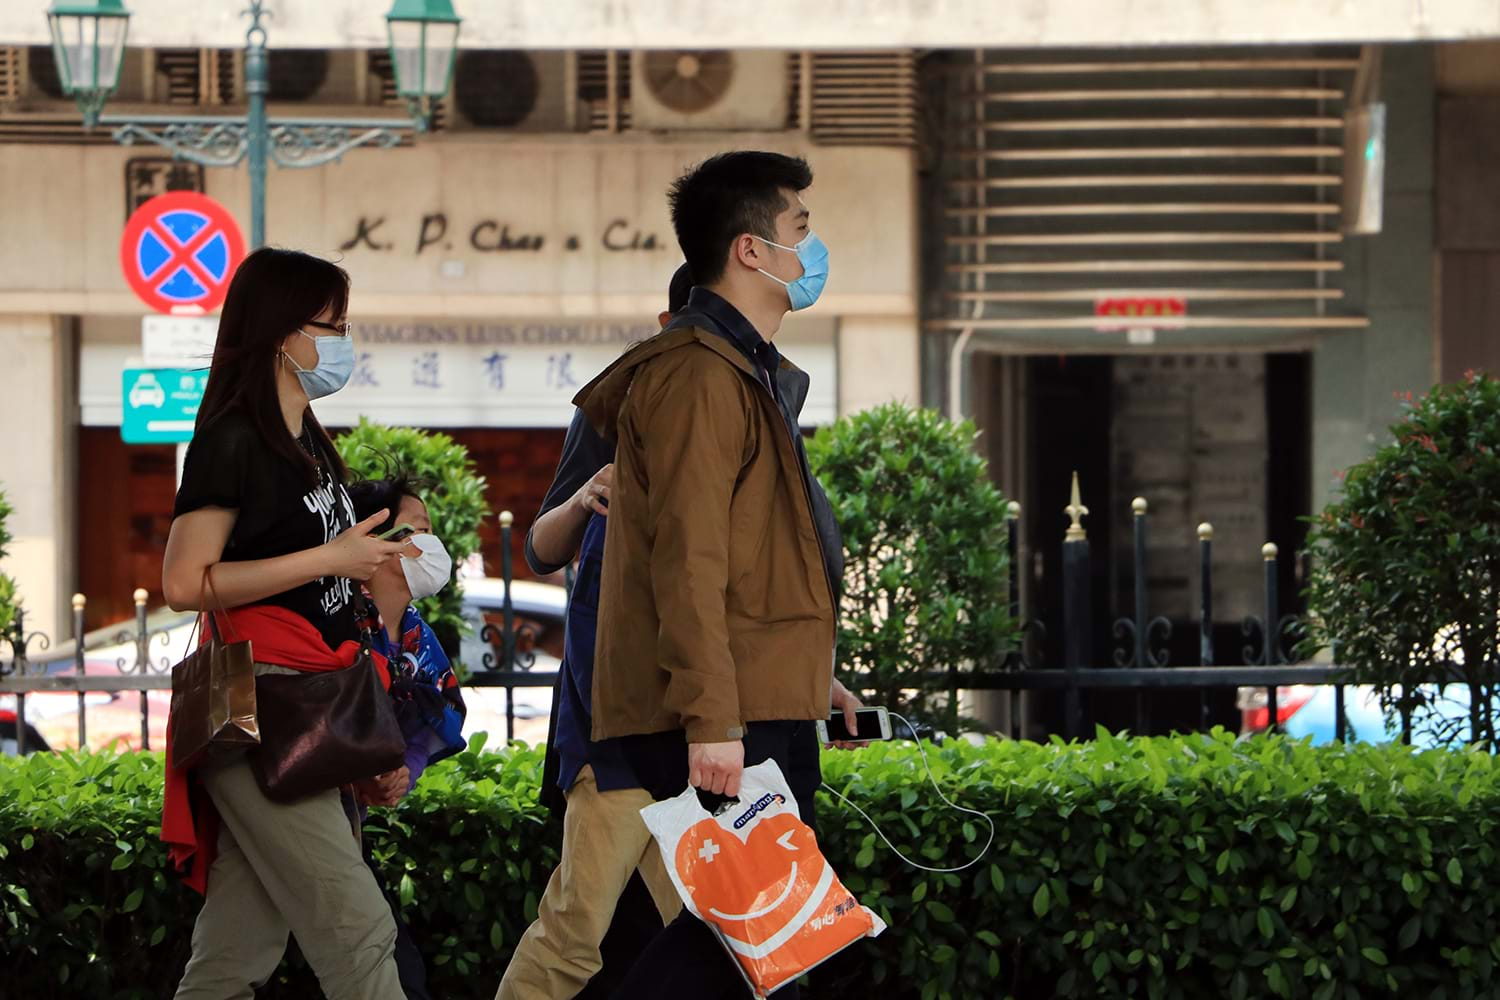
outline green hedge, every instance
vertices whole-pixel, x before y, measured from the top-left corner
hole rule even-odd
[[[1315,748],[1277,738],[1240,742],[1218,735],[1128,740],[1102,734],[1091,743],[949,745],[930,754],[944,788],[962,804],[989,810],[1001,831],[987,861],[959,875],[931,875],[907,869],[858,819],[824,797],[821,810],[824,847],[849,886],[892,925],[888,934],[832,969],[819,995],[910,997],[1084,996],[1349,998],[1396,995],[1436,998],[1494,996],[1490,983],[1500,951],[1495,830],[1500,814],[1500,771],[1491,755],[1466,751],[1412,752],[1397,747]],[[185,959],[197,898],[163,871],[164,855],[155,838],[161,765],[159,756],[58,755],[0,764],[0,923],[6,938],[0,992],[15,996],[168,996]],[[520,747],[497,752],[470,751],[433,769],[405,804],[372,829],[377,857],[397,886],[430,961],[436,996],[489,998],[556,857],[558,830],[533,801],[541,753]],[[971,819],[944,810],[908,745],[825,755],[825,777],[874,814],[898,844],[941,868],[970,856],[984,836]],[[317,996],[306,970],[288,962],[269,996]]]

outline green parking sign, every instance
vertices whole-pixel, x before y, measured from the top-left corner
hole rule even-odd
[[[172,368],[126,368],[122,377],[123,415],[121,429],[123,442],[134,444],[163,443],[181,443],[191,440],[195,420],[202,399],[208,376],[207,370],[196,371]]]

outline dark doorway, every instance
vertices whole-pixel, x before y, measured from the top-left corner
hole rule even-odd
[[[1027,360],[1029,456],[1025,523],[1034,599],[1027,613],[1044,624],[1043,666],[1062,667],[1062,542],[1072,473],[1079,473],[1091,559],[1090,666],[1109,668],[1131,660],[1130,641],[1115,632],[1115,622],[1134,615],[1133,497],[1147,499],[1147,617],[1165,616],[1173,625],[1170,637],[1152,643],[1171,666],[1198,665],[1200,650],[1198,611],[1201,588],[1196,529],[1201,520],[1215,524],[1215,664],[1244,663],[1241,623],[1246,614],[1263,615],[1261,544],[1270,539],[1280,547],[1281,614],[1300,610],[1301,559],[1310,492],[1310,363],[1305,353],[1037,357]],[[1239,724],[1234,691],[1157,693],[1144,703],[1129,695],[1084,696],[1085,733],[1097,722],[1114,729],[1157,732]],[[1033,697],[1034,721],[1044,733],[1063,731],[1060,698]]]

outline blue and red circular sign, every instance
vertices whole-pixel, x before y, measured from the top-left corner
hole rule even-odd
[[[244,240],[232,215],[218,202],[197,192],[177,191],[153,197],[130,215],[120,245],[121,268],[130,287],[145,304],[157,312],[175,315],[202,315],[221,305],[232,276],[245,255]]]

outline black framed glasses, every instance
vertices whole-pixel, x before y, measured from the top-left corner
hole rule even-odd
[[[347,321],[335,324],[317,321],[309,321],[306,325],[331,331],[343,336],[348,336],[352,328],[352,324]]]

